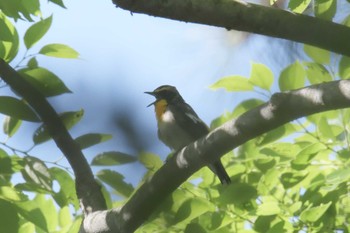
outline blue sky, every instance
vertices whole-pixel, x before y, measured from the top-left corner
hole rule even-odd
[[[144,150],[158,154],[163,158],[169,153],[169,149],[162,145],[158,139],[153,109],[145,107],[154,100],[149,96],[145,95],[143,91],[150,91],[163,84],[168,84],[176,86],[185,99],[197,112],[200,117],[208,124],[226,110],[231,111],[239,102],[252,96],[248,93],[228,93],[223,90],[213,91],[208,87],[222,77],[235,74],[248,76],[252,61],[274,67],[275,74],[281,69],[280,58],[284,51],[281,41],[259,36],[251,36],[238,32],[230,32],[225,29],[195,24],[174,21],[145,15],[135,14],[116,8],[111,1],[77,0],[65,2],[67,10],[42,1],[43,17],[53,14],[53,24],[47,35],[30,51],[36,53],[43,45],[50,43],[65,43],[80,52],[80,59],[76,60],[59,59],[42,56],[38,58],[40,65],[49,69],[59,76],[74,93],[68,94],[50,99],[58,112],[85,109],[85,117],[71,132],[74,138],[86,133],[97,132],[113,134],[115,139],[85,151],[86,156],[90,159],[97,153],[112,150],[135,154],[136,152],[128,143],[123,132],[113,125],[112,113],[118,116],[128,113],[127,117],[135,123],[136,133],[147,139],[144,143]],[[136,165],[110,168],[126,174],[126,180],[136,184],[145,170]],[[32,151],[42,155],[45,160],[53,161],[62,156],[51,141]],[[30,140],[22,139],[33,132],[33,125],[23,125],[21,136],[17,135],[8,142],[25,148],[31,145]],[[20,35],[22,36],[28,25],[20,22]],[[274,48],[273,52],[269,51],[267,46]],[[66,164],[63,159],[61,164]]]

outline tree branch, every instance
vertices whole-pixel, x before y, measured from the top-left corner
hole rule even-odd
[[[236,119],[229,121],[211,132],[209,134],[184,148],[171,158],[148,180],[144,183],[121,209],[117,209],[97,212],[90,215],[84,220],[84,223],[86,232],[116,232],[127,233],[132,232],[148,219],[151,214],[163,201],[170,194],[196,171],[221,157],[223,155],[242,144],[262,134],[270,131],[286,123],[301,117],[325,111],[350,107],[350,80],[343,80],[315,85],[287,92],[274,94],[268,102],[246,112]]]
[[[50,134],[58,147],[63,153],[69,162],[74,172],[76,179],[76,187],[77,195],[80,200],[81,206],[85,214],[95,211],[107,209],[104,198],[100,189],[100,185],[94,180],[94,177],[90,167],[85,158],[79,146],[75,142],[63,124],[57,113],[42,94],[38,91],[10,66],[2,59],[0,59],[0,76],[16,93],[23,97],[39,116],[47,128]]]
[[[260,34],[268,36],[280,38],[308,44],[345,55],[350,56],[350,28],[345,26],[321,19],[299,14],[295,14],[284,10],[254,4],[231,0],[170,0],[166,1],[154,0],[113,0],[116,6],[132,12],[141,13],[187,22],[197,23],[226,28],[228,30],[232,29]]]

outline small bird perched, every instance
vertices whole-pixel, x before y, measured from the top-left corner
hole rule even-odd
[[[162,142],[172,149],[177,151],[200,138],[208,134],[209,130],[205,123],[201,120],[192,108],[184,100],[175,87],[168,85],[164,85],[157,88],[152,92],[144,92],[153,96],[157,99],[147,107],[154,104],[158,128],[158,137]],[[221,184],[229,184],[231,181],[219,158],[219,160],[209,165],[209,168],[219,177]]]

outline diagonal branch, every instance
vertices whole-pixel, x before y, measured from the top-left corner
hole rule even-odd
[[[0,61],[0,76],[16,93],[23,97],[39,116],[47,128],[50,134],[58,147],[63,153],[69,162],[75,174],[77,195],[80,200],[83,210],[86,213],[93,211],[102,210],[106,209],[106,205],[99,186],[94,179],[93,174],[79,146],[75,142],[69,133],[56,112],[43,95],[38,91],[1,58]]]
[[[221,27],[228,29],[232,29],[260,34],[308,44],[345,55],[350,56],[350,28],[345,26],[321,19],[299,14],[295,14],[284,10],[248,3],[242,1],[226,0],[170,0],[166,1],[154,0],[113,0],[116,6],[132,12],[140,13],[182,21]]]
[[[248,111],[243,114],[235,120],[229,121],[202,138],[184,148],[170,159],[148,180],[144,183],[120,210],[115,209],[93,213],[84,220],[87,232],[116,232],[127,233],[135,231],[140,225],[146,221],[168,195],[169,195],[196,171],[221,157],[223,155],[242,144],[262,134],[270,131],[286,123],[304,116],[326,111],[350,107],[350,80],[341,80],[315,85],[292,91],[281,93],[277,93],[272,96],[269,102]]]

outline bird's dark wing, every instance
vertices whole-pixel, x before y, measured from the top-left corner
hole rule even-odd
[[[180,103],[182,104],[170,105],[168,106],[173,113],[174,111],[174,117],[176,118],[175,120],[180,127],[184,130],[190,134],[193,140],[194,141],[205,135],[209,132],[209,130],[207,126],[198,116],[193,109],[189,105],[185,103]]]

